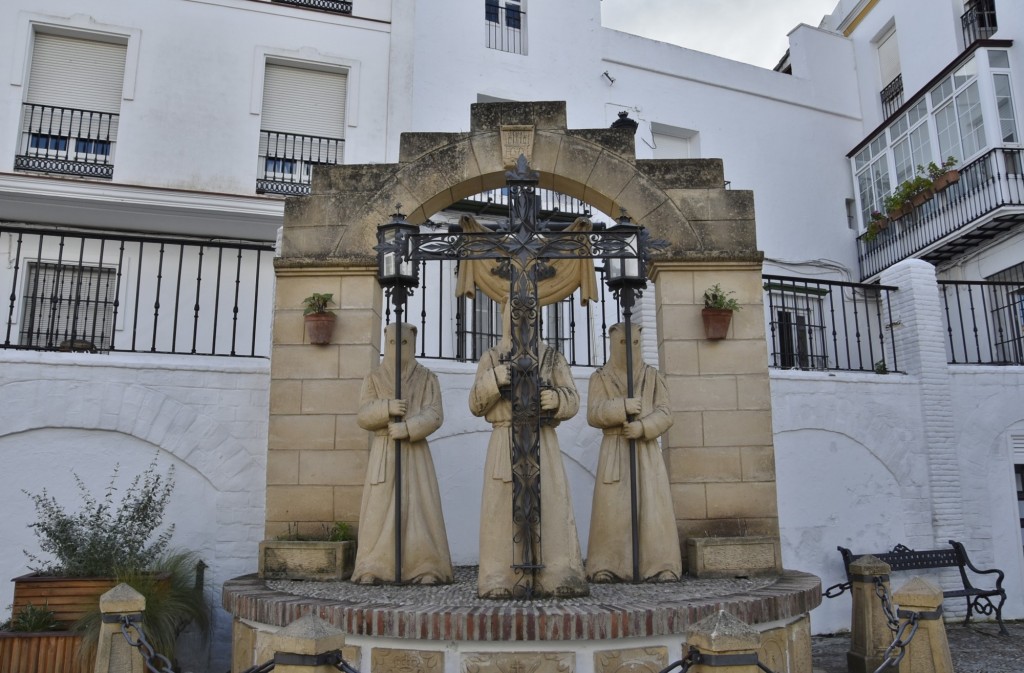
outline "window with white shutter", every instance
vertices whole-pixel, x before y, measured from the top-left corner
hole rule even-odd
[[[305,68],[268,63],[265,70],[258,163],[257,193],[308,194],[312,168],[317,165],[343,163],[347,76],[343,72]]]
[[[23,105],[18,154],[15,159],[15,169],[39,172],[108,178],[113,176],[113,160],[122,92],[127,48],[125,44],[43,33],[35,33],[28,87]]]

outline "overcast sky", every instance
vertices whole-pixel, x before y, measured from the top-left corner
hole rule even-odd
[[[822,17],[834,9],[839,0],[602,0],[603,24],[608,27],[719,56],[768,68],[775,67],[788,47],[787,35],[799,22],[817,27]]]

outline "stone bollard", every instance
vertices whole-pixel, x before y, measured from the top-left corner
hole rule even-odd
[[[943,592],[939,587],[926,579],[915,577],[894,593],[894,602],[899,605],[898,617],[900,617],[902,640],[910,639],[899,667],[900,673],[953,673],[953,668],[946,630],[942,617]],[[903,626],[915,612],[918,616],[917,630],[911,639],[911,626],[904,631]]]
[[[122,617],[127,616],[136,623],[141,622],[145,608],[145,598],[137,591],[127,584],[121,583],[100,596],[99,603],[102,618],[93,673],[145,673],[145,660],[137,648],[132,646],[122,633]]]
[[[873,673],[885,659],[885,651],[893,641],[881,600],[876,593],[875,577],[881,577],[883,585],[888,593],[890,566],[873,556],[867,555],[856,560],[849,565],[852,600],[851,633],[851,645],[846,657],[849,673]]]
[[[275,673],[337,673],[335,654],[345,645],[345,634],[315,615],[306,615],[285,627],[268,638],[268,644],[275,653]]]
[[[694,673],[760,673],[757,653],[760,646],[760,634],[754,629],[726,611],[719,611],[718,613],[705,618],[688,629],[686,648],[696,647],[701,654],[700,661],[690,669]]]

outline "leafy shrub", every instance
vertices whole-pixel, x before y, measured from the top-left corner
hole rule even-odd
[[[175,526],[170,526],[151,540],[157,528],[161,526],[165,508],[174,485],[172,465],[165,476],[157,474],[155,457],[146,470],[134,478],[115,508],[117,466],[101,500],[94,497],[78,476],[74,475],[83,504],[79,511],[70,513],[46,490],[34,495],[25,491],[35,505],[37,521],[29,526],[35,530],[41,551],[52,556],[53,560],[47,561],[25,551],[36,572],[71,577],[94,576],[110,576],[120,569],[146,569],[166,550]]]
[[[41,607],[28,603],[15,613],[10,620],[0,625],[0,631],[21,632],[42,632],[60,630],[61,626],[56,620],[54,612],[45,605]]]

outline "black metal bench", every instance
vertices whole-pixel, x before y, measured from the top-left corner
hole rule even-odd
[[[963,624],[967,625],[974,613],[988,616],[995,614],[1002,635],[1008,635],[1002,620],[1001,611],[1006,598],[1006,593],[1002,586],[1004,572],[998,569],[979,569],[972,564],[963,545],[955,540],[948,540],[952,548],[915,551],[901,544],[896,545],[891,551],[869,554],[890,565],[891,571],[902,571],[954,567],[958,568],[964,589],[943,592],[945,598],[966,598],[967,614]],[[974,573],[981,575],[996,574],[995,588],[981,588],[973,585],[967,573],[968,569]],[[842,556],[847,576],[847,584],[836,588],[849,589],[851,563],[866,554],[853,554],[848,548],[837,547]]]

